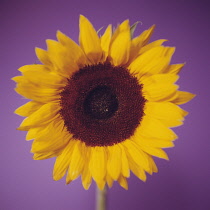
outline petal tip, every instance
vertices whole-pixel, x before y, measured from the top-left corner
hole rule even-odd
[[[56,37],[60,37],[58,36],[62,34],[63,33],[59,30],[57,30],[56,33]]]
[[[84,15],[80,14],[79,19],[80,24],[82,21],[86,21],[90,22],[88,20]]]

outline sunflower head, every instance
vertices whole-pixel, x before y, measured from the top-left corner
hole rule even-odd
[[[150,174],[158,171],[152,156],[169,159],[163,148],[173,147],[173,142],[177,137],[170,127],[181,126],[187,112],[177,106],[189,101],[195,96],[191,93],[180,91],[175,83],[179,79],[178,74],[185,64],[169,64],[174,51],[175,47],[167,47],[162,45],[166,40],[159,40],[149,43],[150,38],[154,29],[154,25],[133,39],[133,31],[137,25],[130,26],[129,21],[125,20],[113,32],[111,24],[107,27],[103,35],[99,36],[94,28],[87,18],[80,16],[79,26],[80,28],[79,45],[60,31],[56,32],[58,41],[47,40],[47,51],[36,48],[36,55],[42,64],[23,65],[19,70],[23,75],[12,78],[17,82],[16,92],[23,96],[31,101],[18,108],[15,113],[25,117],[18,129],[28,131],[26,140],[33,140],[32,148],[31,150],[37,160],[56,157],[53,174],[54,180],[60,180],[66,173],[66,184],[81,176],[83,187],[88,190],[93,178],[101,190],[107,183],[110,188],[114,181],[118,181],[120,185],[126,189],[128,188],[127,181],[131,171],[141,180],[146,181],[146,172]]]

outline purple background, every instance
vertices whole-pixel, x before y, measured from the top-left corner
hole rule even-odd
[[[179,209],[190,210],[205,210],[210,209],[210,138],[209,104],[210,76],[209,40],[210,34],[208,5],[201,1],[138,0],[120,1],[115,0],[71,1],[17,0],[5,0],[0,2],[0,21],[1,31],[0,48],[1,52],[0,57],[0,91],[1,122],[0,143],[0,209],[5,210],[84,210],[94,210],[95,200],[95,183],[87,192],[82,188],[80,178],[66,187],[64,178],[57,182],[52,180],[53,159],[38,161],[33,160],[30,151],[31,142],[24,141],[26,132],[17,131],[16,129],[22,120],[22,118],[13,114],[14,110],[26,101],[14,92],[15,83],[9,79],[19,74],[17,70],[22,65],[34,63],[37,59],[34,52],[34,47],[40,47],[46,49],[45,39],[55,39],[56,30],[60,30],[68,35],[76,41],[78,40],[78,22],[79,14],[85,14],[98,30],[102,26],[107,26],[110,22],[114,25],[128,18],[132,24],[139,20],[144,24],[138,26],[136,35],[153,24],[157,26],[152,40],[164,38],[169,40],[168,45],[178,47],[173,58],[173,63],[187,62],[182,72],[178,83],[183,90],[195,93],[198,97],[182,107],[191,112],[187,118],[184,126],[174,129],[180,138],[175,143],[176,147],[168,150],[170,161],[156,159],[159,170],[157,174],[149,176],[145,184],[132,175],[129,180],[129,191],[124,190],[116,182],[108,194],[108,210],[155,210],[175,210]]]

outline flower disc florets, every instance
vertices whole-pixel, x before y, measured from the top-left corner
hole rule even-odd
[[[74,138],[78,139],[84,142],[89,146],[109,146],[123,141],[133,135],[136,128],[140,123],[142,117],[145,100],[142,95],[142,85],[139,84],[136,78],[131,75],[126,68],[113,66],[109,63],[100,64],[87,66],[81,69],[73,75],[68,81],[68,83],[61,93],[61,106],[62,108],[60,112],[63,118],[68,131],[73,134]]]

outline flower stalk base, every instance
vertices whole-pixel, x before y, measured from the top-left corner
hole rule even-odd
[[[100,190],[97,186],[96,193],[96,210],[106,210],[107,202],[107,190],[105,186],[103,190]]]

